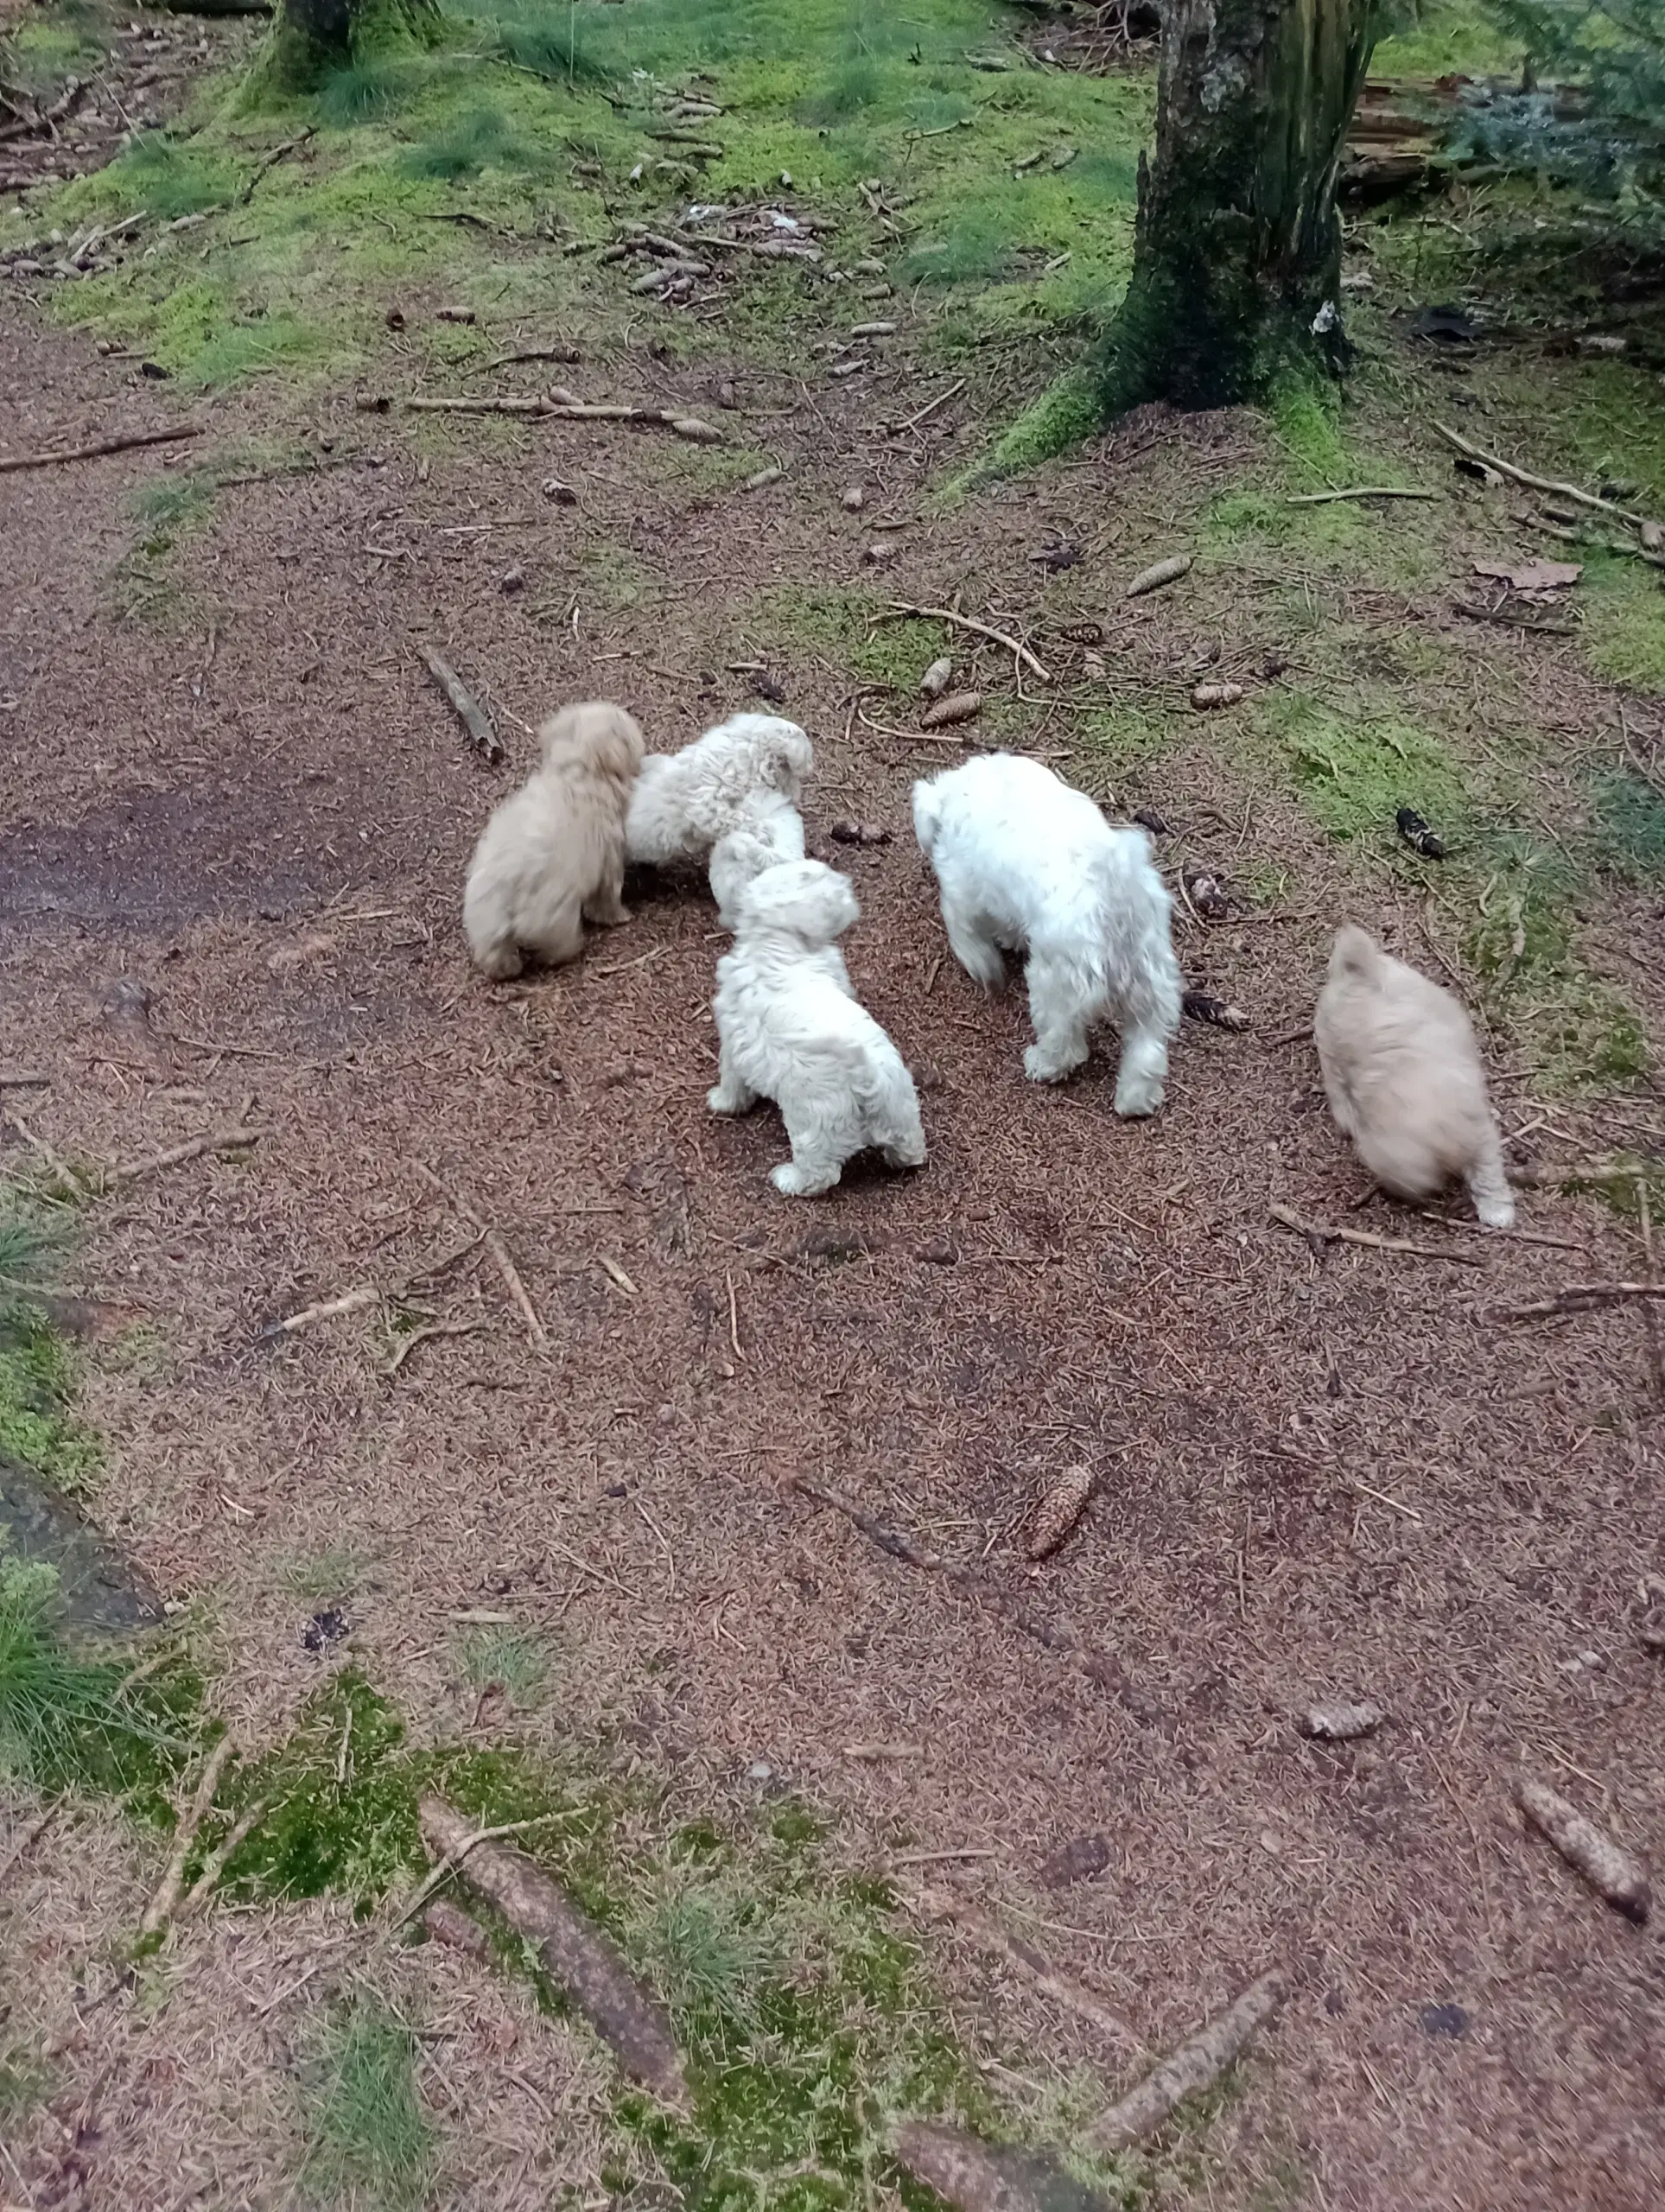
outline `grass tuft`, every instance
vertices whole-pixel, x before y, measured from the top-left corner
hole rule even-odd
[[[59,1588],[56,1573],[46,1565],[0,1557],[0,1775],[44,1793],[95,1789],[125,1794],[153,1783],[173,1768],[187,1746],[156,1707],[125,1691],[126,1668],[118,1662],[85,1661],[63,1644],[54,1624]]]
[[[410,2030],[371,1994],[364,1993],[328,2024],[311,2088],[309,2138],[304,2168],[306,2180],[339,2202],[384,2208],[391,2212],[417,2204],[425,2194],[435,2153],[435,2134],[418,2097],[415,2073],[416,2043]]]

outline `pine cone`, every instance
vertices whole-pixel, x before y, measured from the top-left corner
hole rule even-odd
[[[1096,1484],[1094,1472],[1084,1465],[1070,1467],[1042,1497],[1031,1520],[1025,1554],[1030,1561],[1040,1560],[1057,1550],[1070,1535],[1080,1519]]]

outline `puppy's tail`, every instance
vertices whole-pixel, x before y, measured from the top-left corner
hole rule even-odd
[[[923,780],[914,783],[912,791],[912,812],[917,840],[922,851],[929,857],[932,852],[940,825],[942,798],[934,781]]]
[[[1357,925],[1346,924],[1338,931],[1332,948],[1329,969],[1332,977],[1346,977],[1366,982],[1376,980],[1382,956],[1375,940]]]

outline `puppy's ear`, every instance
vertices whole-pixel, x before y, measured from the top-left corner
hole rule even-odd
[[[755,878],[744,896],[748,915],[764,925],[790,931],[810,946],[822,946],[832,943],[860,918],[860,906],[848,878],[818,861],[806,861],[777,864]]]
[[[1350,977],[1364,982],[1374,979],[1378,972],[1382,956],[1374,939],[1361,927],[1349,923],[1339,930],[1334,941],[1330,963],[1331,976]]]

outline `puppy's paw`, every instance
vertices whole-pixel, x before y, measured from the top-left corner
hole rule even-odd
[[[715,1115],[728,1116],[739,1116],[746,1111],[749,1102],[741,1095],[731,1093],[720,1084],[709,1090],[707,1094],[708,1109]]]
[[[1477,1199],[1476,1209],[1478,1217],[1482,1224],[1488,1228],[1503,1230],[1513,1229],[1516,1218],[1516,1208],[1511,1196]]]
[[[803,1198],[813,1197],[832,1187],[838,1179],[836,1172],[829,1178],[818,1177],[791,1162],[785,1162],[771,1171],[770,1179],[776,1189],[783,1195]]]
[[[1032,1046],[1025,1051],[1024,1062],[1026,1072],[1031,1080],[1041,1083],[1052,1084],[1064,1080],[1081,1063],[1060,1061],[1038,1046]]]
[[[1115,1101],[1115,1112],[1121,1118],[1142,1118],[1153,1116],[1164,1103],[1165,1090],[1162,1083],[1141,1079],[1118,1087]]]

